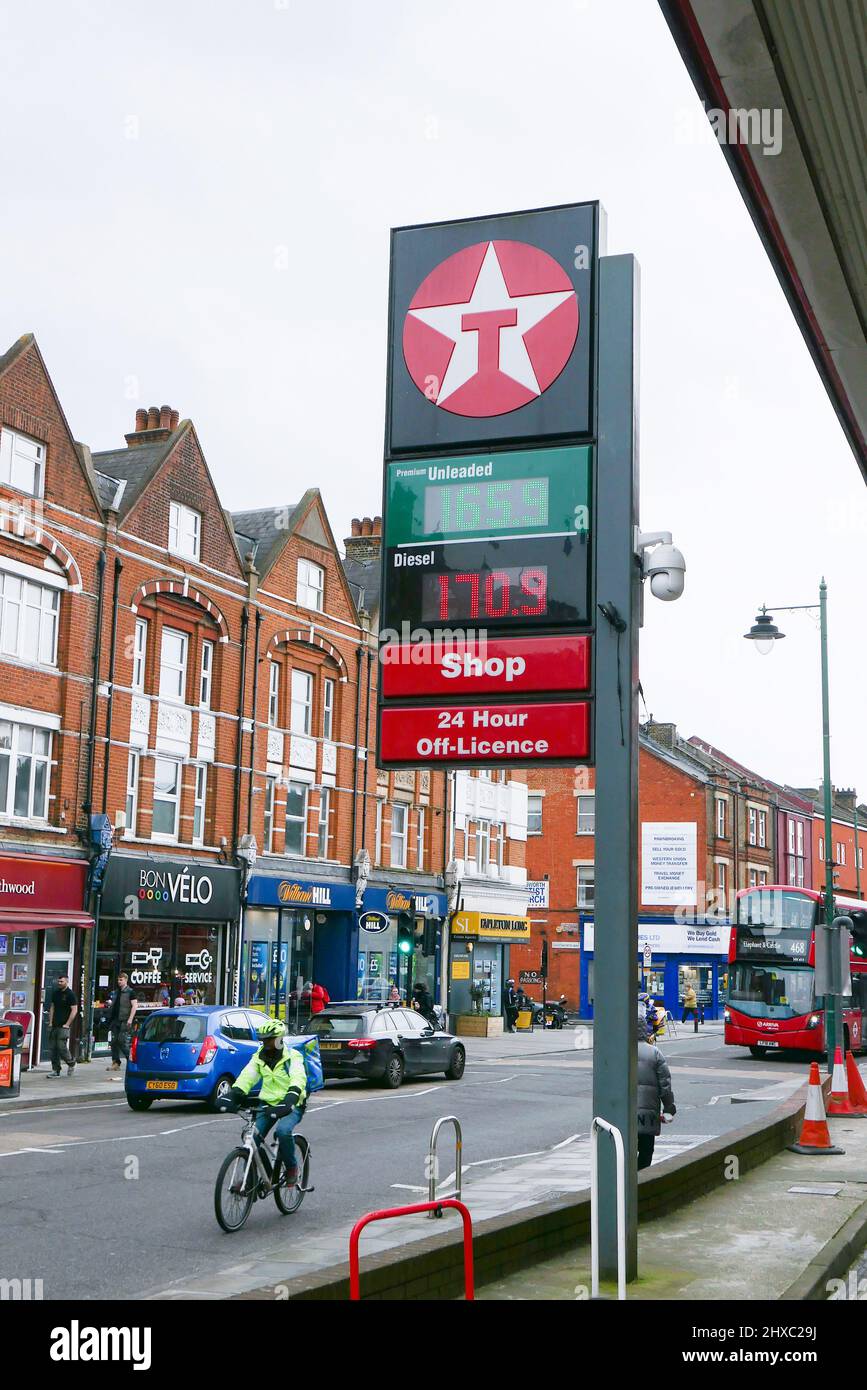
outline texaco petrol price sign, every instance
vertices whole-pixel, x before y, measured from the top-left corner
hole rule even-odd
[[[379,765],[588,761],[592,753],[592,697],[595,300],[598,206],[583,204],[479,220],[401,229],[393,233],[385,476]]]

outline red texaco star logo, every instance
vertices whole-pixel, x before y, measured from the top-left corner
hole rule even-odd
[[[576,291],[562,267],[545,252],[522,242],[498,240],[475,244],[441,262],[422,282],[410,303],[404,324],[403,346],[406,365],[415,384],[436,406],[460,416],[487,417],[508,413],[539,397],[563,371],[577,339],[579,315]]]

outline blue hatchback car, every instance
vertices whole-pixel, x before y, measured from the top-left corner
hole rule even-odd
[[[147,1110],[156,1099],[199,1100],[213,1107],[226,1093],[259,1046],[257,1031],[269,1016],[256,1010],[230,1006],[200,1006],[157,1009],[147,1015],[133,1037],[125,1078],[125,1090],[128,1103],[133,1110]]]

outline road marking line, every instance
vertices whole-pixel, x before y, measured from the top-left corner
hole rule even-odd
[[[34,1107],[28,1106],[15,1111],[11,1110],[0,1112],[0,1120],[19,1119],[41,1113],[59,1113],[65,1110],[74,1110],[80,1112],[83,1108],[81,1103],[67,1105]],[[104,1108],[110,1108],[125,1104],[125,1100],[115,1102],[98,1102],[92,1105],[88,1104],[87,1109]]]

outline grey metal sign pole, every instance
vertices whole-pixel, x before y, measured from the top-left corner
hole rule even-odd
[[[599,262],[598,445],[596,515],[596,769],[593,1113],[621,1130],[626,1152],[626,1279],[637,1275],[637,1149],[636,1080],[638,961],[638,635],[640,619],[640,563],[635,554],[635,528],[638,523],[638,440],[637,436],[639,271],[632,255],[604,257]],[[616,1177],[614,1145],[599,1137],[599,1238],[601,1278],[614,1279],[617,1272]]]

